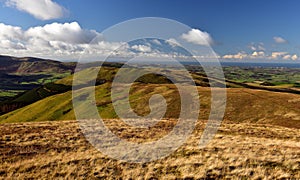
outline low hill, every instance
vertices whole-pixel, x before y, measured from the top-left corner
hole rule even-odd
[[[40,87],[45,84],[54,82],[69,75],[73,73],[76,63],[67,62],[67,63],[53,60],[30,57],[23,57],[21,58],[9,56],[4,56],[0,55],[0,114],[6,113],[18,108],[36,101],[44,97],[45,93],[51,95],[56,94],[52,92],[48,93],[42,90],[46,89]],[[41,94],[41,98],[37,98],[38,94]],[[21,97],[19,97],[24,95],[28,98]],[[30,92],[24,92],[26,91],[32,91]],[[20,98],[23,100],[19,101]]]
[[[239,84],[232,81],[227,82],[227,87],[235,87],[233,88],[227,88],[227,107],[225,117],[225,121],[242,122],[264,123],[284,126],[289,127],[300,128],[300,96],[296,94],[280,92],[273,92],[266,89],[255,89],[243,88],[242,83]],[[14,104],[11,108],[4,106],[3,109],[8,108],[9,113],[3,114],[0,118],[0,123],[11,122],[45,121],[52,120],[68,120],[75,119],[72,103],[72,94],[71,90],[72,86],[73,76],[70,75],[53,83],[48,83],[42,86],[26,92],[10,101]],[[180,104],[177,97],[179,97],[177,90],[171,82],[163,76],[155,74],[147,74],[137,79],[131,90],[131,105],[135,112],[140,115],[147,115],[150,111],[147,105],[150,97],[154,94],[161,94],[166,98],[169,105],[165,118],[174,118],[178,117]],[[96,103],[100,113],[103,118],[117,118],[112,105],[110,97],[110,89],[112,81],[121,64],[106,64],[100,69],[96,83]],[[207,77],[200,73],[192,73],[193,77],[198,87],[201,105],[201,110],[200,119],[207,119],[210,108],[210,91]],[[88,76],[94,67],[91,67],[82,71],[78,76]],[[83,81],[83,86],[88,82]],[[13,108],[18,109],[12,112]],[[138,70],[133,68],[131,71]]]
[[[261,90],[254,90],[243,88],[227,88],[227,103],[225,117],[224,116],[225,121],[235,122],[239,122],[257,123],[279,125],[287,127],[300,128],[300,96],[295,94],[272,92]],[[72,93],[70,91],[64,93],[48,97],[22,108],[0,116],[0,123],[15,122],[43,121],[54,120],[66,120],[75,119],[75,117],[72,105]],[[137,82],[131,87],[130,102],[132,107],[137,114],[142,115],[147,115],[150,111],[147,105],[150,97],[154,94],[160,94],[164,96],[168,104],[168,108],[165,117],[168,118],[174,118],[178,117],[180,104],[177,97],[179,96],[176,87],[171,84],[166,84],[162,85],[156,84],[147,84]],[[111,83],[108,82],[101,85],[96,86],[96,102],[100,115],[104,118],[118,118],[113,108],[110,97],[110,89]],[[201,104],[201,113],[199,119],[207,120],[210,109],[210,89],[205,87],[198,87]]]
[[[20,74],[37,73],[42,73],[40,72],[47,73],[54,73],[52,72],[60,73],[64,73],[67,71],[71,71],[75,68],[75,63],[66,63],[58,61],[46,59],[37,58],[33,57],[23,57],[21,58],[9,56],[1,56],[0,54],[0,72],[3,73],[11,73],[15,74],[16,73]]]
[[[32,89],[18,95],[3,102],[0,102],[0,114],[4,114],[12,111],[35,102],[44,98],[57,94],[63,93],[72,90],[73,75],[69,75],[69,76],[51,83],[47,83],[38,87],[33,86]],[[105,63],[99,72],[96,82],[96,86],[107,82],[112,82],[120,64],[116,63]],[[160,84],[168,84],[172,82],[162,75],[154,74],[147,74],[137,79],[137,82],[145,83]],[[92,67],[81,71],[77,74],[80,76],[89,76],[90,72],[96,67]],[[91,82],[82,82],[81,86],[85,86]]]
[[[1,105],[4,101],[11,100],[15,96],[20,94],[27,90],[31,90],[37,88],[46,83],[53,82],[57,80],[65,77],[73,73],[76,63],[69,62],[67,63],[53,60],[45,59],[30,57],[25,57],[21,58],[9,56],[0,56],[0,99]],[[16,104],[13,104],[14,107]]]

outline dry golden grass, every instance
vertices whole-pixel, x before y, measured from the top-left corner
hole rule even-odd
[[[177,178],[184,179],[207,179],[211,178],[224,179],[300,179],[300,130],[262,124],[239,123],[224,123],[213,141],[206,147],[202,149],[198,149],[198,143],[205,124],[199,121],[194,132],[185,145],[167,157],[156,161],[143,164],[126,163],[111,159],[94,149],[84,138],[78,126],[76,121],[63,121],[61,122],[50,122],[7,124],[0,124],[0,157],[1,161],[0,170],[1,178],[25,179],[30,178],[43,179],[66,178],[72,179],[76,178],[101,179],[105,178],[112,179],[118,178],[129,179],[173,179]],[[131,141],[150,140],[158,138],[172,127],[176,121],[166,120],[150,130],[157,133],[149,135],[149,130],[131,129],[125,128],[113,120],[105,120],[109,127],[121,137]]]

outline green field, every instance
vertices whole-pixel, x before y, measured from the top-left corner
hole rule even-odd
[[[294,68],[273,68],[251,67],[224,67],[224,71],[226,78],[226,79],[238,82],[245,83],[254,83],[259,85],[272,86],[281,86],[296,87],[300,87],[300,69]]]
[[[68,76],[72,73],[68,72],[65,72],[67,73],[43,73],[25,74],[27,75],[19,74],[8,74],[0,76],[0,88],[1,86],[0,93],[0,98],[2,101],[10,98],[28,90],[30,90],[41,86],[42,85],[53,82]]]
[[[225,115],[220,128],[215,137],[208,146],[203,149],[199,149],[198,144],[211,110],[211,91],[208,80],[217,81],[216,79],[209,79],[200,71],[193,71],[192,75],[196,83],[200,98],[200,112],[194,133],[185,144],[169,156],[163,159],[143,164],[135,164],[116,161],[99,152],[87,142],[78,126],[73,108],[71,87],[73,82],[73,74],[61,79],[30,90],[12,99],[16,103],[27,102],[27,104],[0,116],[1,145],[0,152],[1,156],[0,177],[11,180],[15,177],[42,178],[46,176],[54,179],[61,178],[84,178],[99,179],[112,178],[119,179],[124,178],[133,179],[139,176],[151,179],[244,179],[252,178],[258,179],[300,179],[299,162],[300,96],[295,92],[290,90],[296,87],[272,86],[265,86],[246,78],[253,76],[244,69],[242,77],[237,74],[226,80],[227,101]],[[150,113],[149,100],[152,95],[159,94],[163,96],[167,103],[167,110],[162,121],[149,128],[138,128],[132,127],[120,120],[113,107],[111,96],[111,86],[118,67],[101,67],[95,86],[95,104],[106,126],[115,134],[121,138],[133,142],[142,143],[155,140],[166,135],[174,126],[180,112],[180,102],[177,88],[165,77],[153,74],[147,74],[137,79],[130,89],[129,99],[131,107],[135,113],[142,117]],[[90,95],[85,94],[83,90],[94,87],[89,86],[85,87],[89,82],[83,80],[92,74],[92,68],[79,73],[78,91],[83,92],[74,98],[84,98],[90,100]],[[233,70],[239,72],[240,68],[231,68],[224,69],[226,77]],[[281,77],[274,71],[274,77]],[[138,71],[133,68],[132,72]]]

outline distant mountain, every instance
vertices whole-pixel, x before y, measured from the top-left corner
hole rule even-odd
[[[33,73],[61,73],[68,72],[66,71],[72,72],[75,67],[76,63],[69,63],[71,62],[66,63],[58,61],[53,60],[45,59],[30,57],[23,57],[21,58],[9,56],[4,56],[0,55],[0,72],[1,74],[12,73],[24,74]]]

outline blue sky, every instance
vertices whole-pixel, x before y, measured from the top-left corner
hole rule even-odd
[[[273,52],[277,59],[282,59],[289,60],[293,57],[298,60],[300,55],[300,1],[296,0],[249,0],[245,1],[235,0],[161,0],[88,0],[84,1],[80,0],[39,0],[42,1],[49,1],[58,5],[49,8],[60,7],[61,12],[56,10],[51,17],[30,13],[31,9],[44,7],[43,5],[36,7],[32,6],[28,8],[26,4],[29,0],[0,0],[1,4],[0,11],[0,22],[7,26],[19,27],[25,32],[30,28],[39,26],[43,27],[48,24],[57,23],[62,24],[66,23],[77,22],[81,29],[90,30],[94,30],[100,33],[105,29],[117,23],[134,18],[143,17],[161,17],[173,19],[185,24],[193,28],[209,33],[214,42],[212,47],[220,57],[237,58],[241,57],[250,58],[254,54],[260,54],[260,58],[271,58]],[[3,52],[9,55],[9,49]],[[10,53],[18,53],[18,51],[13,51]],[[2,31],[2,39],[5,37]],[[17,40],[12,40],[14,44]],[[1,28],[0,30],[0,39],[1,37]]]

